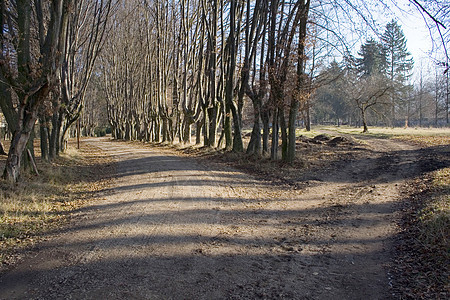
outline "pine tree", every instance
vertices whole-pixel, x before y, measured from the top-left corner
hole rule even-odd
[[[360,50],[357,54],[362,57],[357,59],[357,67],[359,72],[364,76],[370,76],[380,74],[384,74],[386,70],[386,55],[385,50],[382,44],[376,41],[372,38],[370,38],[362,45]]]
[[[410,53],[407,50],[406,39],[400,26],[395,20],[393,20],[386,25],[385,31],[381,38],[382,45],[386,54],[386,74],[389,79],[392,86],[391,101],[391,125],[394,126],[395,124],[396,107],[399,103],[402,97],[407,91],[409,87],[407,83],[412,71],[414,63]]]

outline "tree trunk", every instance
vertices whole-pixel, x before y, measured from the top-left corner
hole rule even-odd
[[[160,141],[160,121],[158,117],[156,117],[154,121],[155,122],[154,129],[154,142],[159,143]]]
[[[8,180],[12,184],[16,183],[19,179],[21,163],[21,157],[24,149],[25,149],[29,134],[17,131],[13,136],[11,143],[11,147],[10,147],[5,169],[4,171],[3,178]]]
[[[288,138],[287,129],[284,112],[282,109],[279,109],[279,114],[280,122],[279,120],[281,134],[282,144],[281,143],[282,156],[282,160],[287,161],[288,140]]]
[[[53,115],[52,120],[52,128],[51,133],[49,139],[49,159],[51,160],[55,158],[59,155],[60,142],[59,140],[61,128],[61,124],[60,120],[61,120],[60,114],[57,112]]]
[[[296,140],[296,126],[297,112],[299,108],[299,101],[293,98],[291,102],[290,111],[289,110],[288,132],[288,147],[287,151],[286,160],[287,162],[291,163],[295,160]]]
[[[209,132],[208,128],[209,124],[208,117],[208,111],[207,107],[203,107],[203,117],[202,122],[203,130],[202,128],[203,136],[203,144],[204,146],[208,146],[209,144]]]
[[[0,140],[0,155],[8,155],[4,150],[3,146]]]
[[[231,115],[231,110],[229,106],[229,105],[228,101],[225,106],[226,106],[225,116],[224,121],[224,130],[225,144],[225,148],[228,152],[229,151],[232,149],[232,134]]]
[[[40,140],[41,156],[42,160],[47,161],[49,160],[49,140],[48,127],[46,122],[44,121],[46,120],[41,119],[40,122]]]
[[[307,132],[310,132],[311,130],[311,121],[310,112],[309,99],[307,105],[306,109],[305,122],[305,128]]]
[[[162,142],[164,143],[169,141],[168,132],[169,128],[168,127],[168,118],[164,116],[162,118]]]
[[[26,146],[22,155],[22,170],[32,172],[34,169],[37,175],[39,174],[37,170],[37,168],[35,168],[33,164],[35,164],[34,162],[35,158],[34,143],[35,136],[34,125],[29,136]]]
[[[182,135],[182,140],[184,144],[187,144],[191,142],[191,127],[194,122],[193,117],[189,115],[188,115],[183,118]]]
[[[202,144],[201,143],[201,138],[202,128],[203,126],[202,121],[197,121],[196,124],[196,145]]]
[[[22,156],[32,133],[33,127],[37,117],[36,114],[33,114],[24,120],[24,124],[23,128],[15,131],[11,140],[11,144],[6,162],[3,178],[10,182],[12,184],[16,183],[19,179],[22,160]]]
[[[213,148],[216,144],[217,124],[217,116],[218,108],[216,103],[214,102],[213,107],[209,108],[208,109],[209,129],[208,142],[208,146]],[[212,101],[215,101],[214,98]]]
[[[271,159],[273,160],[277,160],[278,158],[278,141],[279,137],[278,126],[278,109],[276,108],[275,107],[272,120],[272,136],[271,155]]]
[[[266,111],[261,114],[261,117],[263,125],[262,145],[263,146],[262,150],[264,155],[268,154],[269,152],[269,145],[270,125],[270,116],[269,112]]]
[[[260,101],[256,100],[253,101],[254,111],[254,123],[253,127],[250,141],[248,145],[246,153],[252,155],[260,156],[261,154],[261,138],[260,117],[260,112],[261,110],[260,105]]]
[[[361,114],[363,126],[363,133],[367,133],[368,132],[368,128],[366,120],[366,116],[365,109],[363,108],[361,108]]]
[[[236,108],[233,103],[232,105],[232,109],[231,109],[233,116],[233,128],[234,128],[233,145],[232,150],[239,153],[244,151],[241,129],[241,118]]]

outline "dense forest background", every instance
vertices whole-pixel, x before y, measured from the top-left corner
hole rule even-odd
[[[86,1],[60,0],[45,1],[1,0],[0,107],[5,118],[11,141],[4,177],[15,183],[19,178],[21,166],[33,161],[33,140],[36,134],[40,136],[42,158],[50,160],[65,150],[65,141],[76,132],[86,135],[103,135],[107,133],[118,139],[173,143],[195,143],[258,156],[270,155],[271,159],[291,162],[295,159],[296,129],[303,127],[310,131],[311,124],[328,124],[360,126],[367,132],[369,125],[396,126],[449,126],[448,30],[449,4],[445,1],[427,1],[426,9],[420,1],[405,1],[402,5],[387,1],[331,1],[229,0],[128,1],[110,0]],[[412,11],[422,14],[435,42],[433,67],[421,68],[420,76],[413,77],[414,59],[408,51],[408,45],[399,22],[399,11],[404,17]],[[245,148],[243,140],[244,130],[251,130],[251,138]],[[385,21],[376,18],[383,11]]]

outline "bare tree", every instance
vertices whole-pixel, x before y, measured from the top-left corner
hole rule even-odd
[[[61,70],[61,105],[59,109],[59,121],[58,126],[53,130],[61,131],[58,140],[59,146],[63,151],[65,135],[70,127],[80,116],[83,106],[85,93],[93,71],[98,55],[102,48],[107,27],[107,23],[112,7],[112,0],[87,1],[81,0],[74,3],[70,17],[66,27],[65,42],[67,49],[63,60],[63,64]],[[59,147],[56,145],[50,145],[53,147]]]
[[[124,1],[119,13],[123,16],[117,21],[108,44],[109,53],[102,64],[105,80],[105,91],[108,95],[108,109],[111,124],[117,137],[136,138],[143,135],[135,131],[148,132],[145,136],[152,141],[172,142],[178,134],[179,141],[188,142],[192,131],[192,124],[196,124],[196,142],[211,147],[220,146],[224,140],[226,150],[243,151],[242,133],[242,109],[246,100],[251,99],[254,110],[254,121],[252,135],[247,151],[253,155],[268,151],[269,124],[272,123],[272,159],[278,159],[279,139],[281,133],[281,158],[291,163],[295,158],[295,133],[299,110],[307,116],[311,105],[310,98],[316,85],[315,71],[318,65],[317,52],[339,51],[341,56],[352,48],[345,36],[348,32],[364,33],[365,29],[378,30],[371,11],[373,6],[361,0],[311,3],[310,1],[250,0],[243,1],[195,0],[159,1]],[[140,56],[142,70],[134,69],[133,73],[145,72],[145,75],[130,74],[129,55],[120,54],[123,49]],[[139,25],[146,30],[145,39],[134,29],[126,34],[121,32],[129,25],[131,29],[144,19],[147,23]],[[128,46],[134,43],[134,33],[142,43],[133,50]],[[390,7],[386,1],[380,0],[379,4],[384,8]],[[141,17],[128,20],[135,12]],[[124,45],[122,40],[128,40],[128,45]],[[261,135],[261,121],[263,125],[263,134]],[[215,136],[221,130],[219,139]]]
[[[3,177],[15,183],[19,178],[23,152],[32,133],[39,109],[49,94],[57,85],[58,73],[64,56],[67,50],[64,43],[66,36],[64,30],[69,18],[72,1],[68,0],[54,0],[50,2],[17,0],[6,3],[5,0],[1,2],[1,13],[2,19],[0,23],[2,50],[0,54],[1,65],[0,72],[0,82],[2,94],[0,104],[13,135]]]
[[[353,73],[347,75],[347,89],[349,96],[355,103],[359,109],[364,133],[368,132],[367,112],[370,108],[376,112],[376,106],[384,105],[389,106],[389,99],[388,95],[391,89],[386,78],[382,75],[376,74],[369,76],[361,77]]]

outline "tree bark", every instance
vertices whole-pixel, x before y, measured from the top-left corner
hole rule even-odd
[[[42,160],[47,161],[49,160],[49,146],[48,142],[49,142],[48,128],[47,123],[42,117],[39,121],[40,127],[40,140],[41,156]]]
[[[254,110],[254,119],[250,142],[249,142],[246,153],[250,155],[260,156],[262,154],[261,139],[261,129],[260,125],[261,113],[261,105],[260,100],[256,99],[251,102],[253,102]]]
[[[3,146],[0,140],[0,155],[8,155],[4,150]]]
[[[368,131],[368,127],[366,119],[366,110],[363,108],[361,108],[361,115],[363,126],[363,133],[367,133]]]
[[[274,160],[278,160],[278,155],[279,135],[278,120],[279,118],[278,109],[276,108],[273,113],[272,120],[272,135],[271,154],[271,159]]]
[[[270,115],[268,111],[266,111],[261,114],[261,117],[263,125],[262,145],[263,146],[262,151],[263,151],[263,155],[265,155],[269,153],[269,145],[270,125]]]
[[[6,159],[5,169],[2,177],[11,183],[15,183],[19,180],[22,161],[22,156],[27,146],[28,142],[33,130],[35,122],[37,118],[37,110],[35,109],[26,110],[26,108],[22,106],[20,115],[24,116],[21,123],[19,127],[13,134],[7,160]],[[43,94],[46,94],[46,88],[44,88]],[[42,100],[41,98],[36,100]],[[34,101],[30,101],[33,103]]]

